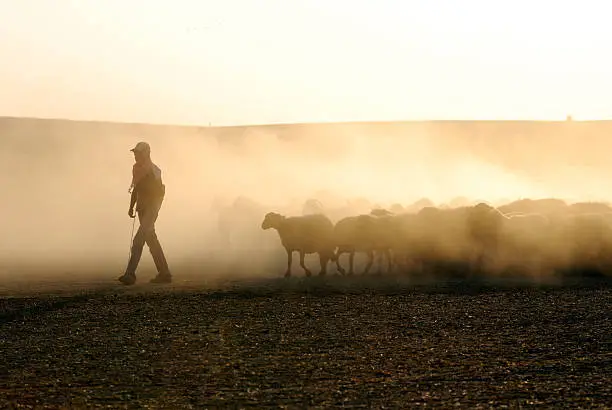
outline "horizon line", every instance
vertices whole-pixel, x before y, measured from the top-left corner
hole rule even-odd
[[[83,123],[100,123],[122,125],[140,125],[181,127],[200,128],[232,128],[286,126],[319,125],[337,125],[360,124],[382,124],[405,123],[430,123],[461,122],[466,123],[470,122],[487,123],[506,123],[510,122],[517,123],[559,123],[578,122],[582,123],[593,122],[612,122],[612,119],[602,119],[578,120],[574,119],[552,120],[522,119],[416,119],[378,120],[360,120],[352,121],[348,120],[326,121],[282,122],[258,123],[248,123],[232,125],[212,125],[211,121],[207,124],[187,123],[137,122],[139,121],[125,121],[85,119],[76,119],[57,117],[40,117],[0,115],[0,120],[26,120],[49,121],[57,121]]]

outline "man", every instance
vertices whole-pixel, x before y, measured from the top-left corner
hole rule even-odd
[[[130,187],[131,197],[128,214],[131,218],[135,218],[134,205],[138,214],[140,225],[132,244],[130,258],[124,275],[120,277],[119,281],[126,285],[133,285],[136,280],[135,272],[141,257],[145,242],[149,248],[158,272],[157,276],[150,283],[171,283],[171,276],[165,256],[155,231],[155,223],[165,195],[165,186],[162,181],[160,168],[152,162],[150,155],[150,145],[145,142],[139,142],[132,150],[135,160],[132,173],[132,183]]]

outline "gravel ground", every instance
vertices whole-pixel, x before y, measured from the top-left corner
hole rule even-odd
[[[484,408],[543,406],[587,408],[612,406],[612,288],[608,285],[584,287],[509,287],[449,284],[437,286],[408,285],[392,280],[329,278],[245,281],[207,288],[142,284],[131,288],[100,284],[85,292],[66,285],[66,293],[4,296],[0,300],[0,407],[153,408],[259,407],[318,408],[340,407],[357,408],[453,407]]]

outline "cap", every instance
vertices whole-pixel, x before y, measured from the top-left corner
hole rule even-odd
[[[129,151],[136,152],[145,152],[150,153],[150,146],[147,142],[141,141],[142,142],[138,142],[134,148]]]

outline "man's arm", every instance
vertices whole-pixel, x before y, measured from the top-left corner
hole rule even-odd
[[[137,184],[142,177],[143,173],[143,167],[137,163],[134,163],[132,170],[132,181],[130,189],[131,194],[130,205],[129,209],[128,214],[131,218],[135,217],[134,211],[134,207],[137,200]]]
[[[130,205],[128,213],[128,215],[132,218],[136,217],[135,216],[134,211],[134,207],[136,203],[137,199],[137,193],[136,189],[133,189],[131,193]]]

